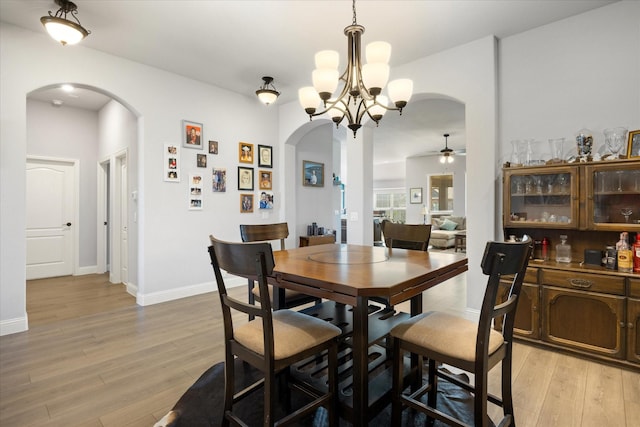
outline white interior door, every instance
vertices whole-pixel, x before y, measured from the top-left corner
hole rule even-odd
[[[27,237],[26,276],[28,280],[49,277],[69,275],[74,274],[75,232],[77,228],[76,219],[76,176],[75,163],[71,162],[35,159],[28,159],[26,174],[26,239]]]
[[[119,158],[120,170],[120,241],[120,254],[121,282],[125,284],[128,283],[128,191],[127,168],[127,161],[126,157]]]

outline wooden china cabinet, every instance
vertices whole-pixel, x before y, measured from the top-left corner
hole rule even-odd
[[[585,250],[605,251],[606,246],[615,245],[622,231],[628,231],[632,242],[640,231],[640,159],[621,159],[608,161],[523,167],[503,167],[503,220],[505,237],[528,235],[536,242],[533,259],[530,261],[516,315],[514,333],[518,338],[635,368],[640,370],[640,273],[624,273],[597,265],[585,264]],[[555,262],[556,248],[563,234],[571,246],[571,263]],[[546,238],[549,243],[545,260],[541,242]],[[508,293],[506,284],[498,298],[504,299]]]

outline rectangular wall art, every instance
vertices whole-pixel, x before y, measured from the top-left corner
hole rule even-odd
[[[180,147],[176,145],[170,144],[164,144],[164,166],[163,170],[164,174],[164,181],[171,182],[180,182]]]

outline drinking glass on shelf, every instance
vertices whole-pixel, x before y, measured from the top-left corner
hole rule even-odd
[[[560,192],[565,194],[567,190],[568,178],[567,174],[559,174],[557,180],[558,183],[560,187]]]
[[[625,218],[625,222],[628,223],[629,221],[630,216],[634,213],[633,212],[631,208],[622,208],[620,212]]]
[[[620,171],[616,171],[616,173],[618,177],[618,185],[617,190],[618,192],[622,192],[623,191],[622,184],[622,176],[624,173],[624,171],[618,170]]]

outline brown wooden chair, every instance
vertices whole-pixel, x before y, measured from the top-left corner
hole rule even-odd
[[[532,249],[531,238],[526,238],[521,242],[488,242],[481,263],[483,274],[489,275],[478,323],[446,313],[433,311],[416,316],[394,327],[390,333],[393,338],[393,350],[395,355],[401,355],[404,350],[428,358],[428,383],[423,385],[421,375],[410,375],[414,382],[409,394],[403,394],[404,386],[403,357],[395,357],[393,364],[393,386],[392,425],[400,425],[402,407],[406,406],[425,413],[432,424],[436,419],[449,425],[462,426],[466,424],[437,409],[438,376],[473,393],[474,403],[474,426],[491,426],[487,413],[487,401],[503,407],[504,416],[498,426],[515,425],[511,388],[512,340],[516,306]],[[487,393],[488,371],[502,361],[502,398]],[[438,369],[438,363],[444,363],[474,374],[474,384],[467,383]],[[496,305],[496,297],[501,280],[510,280],[511,288],[508,300]],[[501,332],[492,328],[493,320],[498,317],[503,317],[503,326]],[[427,397],[426,405],[421,399],[426,393]]]
[[[384,238],[385,246],[391,248],[397,248],[415,250],[427,251],[431,232],[431,224],[404,224],[394,223],[386,219],[381,222],[381,228]],[[372,300],[385,304],[385,310],[393,310],[393,308],[385,299],[373,297]]]
[[[232,243],[220,241],[211,236],[209,252],[217,283],[224,321],[225,371],[224,426],[229,425],[230,421],[244,426],[240,414],[233,411],[235,403],[264,386],[264,426],[282,425],[298,420],[323,406],[328,410],[330,425],[337,426],[338,381],[337,348],[337,338],[341,332],[340,328],[322,320],[291,310],[272,311],[269,299],[262,299],[258,305],[247,304],[229,296],[220,270],[239,276],[255,276],[261,291],[267,293],[267,277],[273,272],[274,260],[271,245],[267,243]],[[292,386],[296,384],[295,377],[289,374],[290,365],[309,358],[317,362],[324,360],[323,353],[327,353],[327,368],[328,384],[324,391],[311,389],[309,384],[299,385],[296,389],[309,395],[312,400],[294,412],[289,411],[276,422],[274,411],[276,402],[282,401],[283,397],[277,395],[276,375],[287,375],[285,384]],[[234,360],[235,356],[262,371],[264,378],[240,391],[235,390]],[[232,309],[257,317],[256,319],[239,325],[234,325]]]
[[[387,247],[427,251],[431,232],[431,224],[402,224],[394,223],[388,220],[383,220],[381,226],[385,244]]]
[[[247,224],[240,224],[240,231],[242,242],[255,242],[280,241],[280,250],[285,250],[285,240],[289,235],[288,224],[286,223],[264,224],[251,225]],[[296,291],[290,290],[279,289],[279,295],[280,299],[284,298],[285,303],[283,308],[292,308],[310,303],[319,303],[322,299],[304,294]],[[252,279],[248,279],[248,299],[250,304],[253,304],[260,299],[259,289],[255,287],[255,281]],[[273,306],[273,285],[268,286],[271,303]]]

